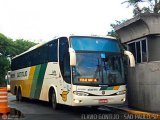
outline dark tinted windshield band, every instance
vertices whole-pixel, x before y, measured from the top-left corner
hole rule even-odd
[[[70,41],[71,43],[71,47],[76,50],[96,51],[114,52],[120,52],[120,47],[118,41],[109,39],[107,38],[102,38],[86,37],[71,37]]]

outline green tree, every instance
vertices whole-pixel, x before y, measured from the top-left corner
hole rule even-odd
[[[133,6],[134,7],[133,12],[134,16],[138,15],[142,13],[160,13],[160,0],[128,0],[126,1],[125,1],[121,4],[127,3],[129,8],[129,6]],[[121,24],[127,20],[120,20],[122,21],[117,21],[114,23],[113,23],[109,25],[113,28],[112,29],[110,32],[109,31],[107,35],[115,37],[118,39],[120,39],[114,29],[115,26]],[[140,8],[140,4],[143,3],[148,3],[148,6],[143,6],[145,7]]]
[[[152,13],[159,13],[160,11],[160,0],[129,0],[125,1],[121,4],[126,3],[128,3],[128,6],[133,6],[134,8],[133,12],[134,16],[139,15],[141,13],[147,13],[145,12]],[[144,2],[149,4],[147,5],[149,6],[147,6],[140,8],[139,4]]]
[[[27,50],[31,47],[35,45],[35,43],[33,42],[31,42],[27,40],[22,39],[18,39],[15,41],[11,40],[13,39],[8,38],[4,35],[0,33],[0,86],[4,86],[5,84],[5,76],[8,70],[10,70],[10,63],[8,59],[9,57],[12,58],[12,57],[21,53]]]
[[[35,44],[35,43],[27,40],[21,39],[16,39],[18,40],[14,41],[14,48],[16,48],[14,54],[14,56],[23,52],[27,50],[31,47],[37,44]]]
[[[109,31],[107,35],[110,36],[114,37],[118,40],[120,40],[119,36],[118,35],[115,31],[115,29],[114,31],[115,26],[119,25],[126,21],[127,20],[123,20],[119,21],[117,20],[113,23],[109,25],[112,27],[112,28],[110,32]]]
[[[6,86],[5,76],[10,67],[10,62],[9,61],[5,56],[1,55],[0,56],[0,86]]]
[[[12,39],[7,38],[7,37],[0,33],[0,53],[4,56],[8,56],[12,54],[13,54],[13,43]]]
[[[8,38],[4,35],[0,33],[0,53],[5,56],[8,57],[6,56],[14,57],[14,56],[19,54],[27,50],[31,47],[35,45],[37,44],[28,40],[21,39],[17,39],[16,41],[11,40],[13,39]]]

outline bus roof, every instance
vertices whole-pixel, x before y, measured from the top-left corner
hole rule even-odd
[[[62,36],[60,37],[56,37],[52,40],[49,40],[49,41],[40,43],[30,48],[26,51],[18,55],[17,55],[11,59],[14,59],[29,52],[42,46],[50,42],[51,41],[53,41],[53,40],[65,37],[66,36]],[[99,37],[111,39],[115,40],[117,39],[111,36],[105,36],[91,35],[73,35],[73,34],[67,37],[66,35],[67,38],[74,37],[96,37],[94,38],[98,37],[99,39]]]

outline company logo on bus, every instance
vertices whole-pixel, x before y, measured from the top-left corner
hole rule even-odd
[[[62,94],[60,94],[62,98],[62,99],[65,103],[67,100],[67,94],[70,92],[66,91],[63,91]]]

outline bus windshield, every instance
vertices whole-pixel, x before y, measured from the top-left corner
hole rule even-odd
[[[110,86],[114,85],[123,84],[125,83],[124,78],[124,71],[123,66],[122,57],[120,53],[116,54],[110,53],[112,54],[107,53],[93,52],[77,52],[76,54],[77,60],[77,64],[74,68],[73,66],[73,84],[82,85],[110,85]]]
[[[117,40],[109,39],[109,38],[93,37],[87,37],[79,36],[81,37],[77,36],[72,36],[71,39],[71,47],[76,51],[96,51],[111,52],[120,52],[120,49],[119,44]]]

